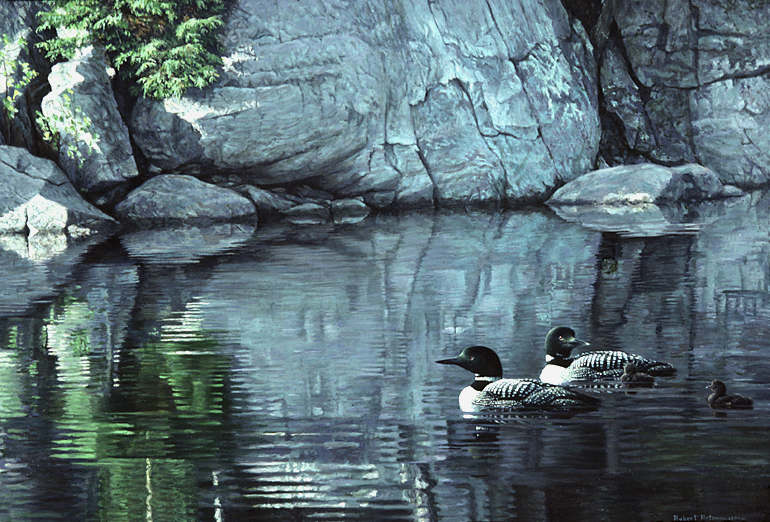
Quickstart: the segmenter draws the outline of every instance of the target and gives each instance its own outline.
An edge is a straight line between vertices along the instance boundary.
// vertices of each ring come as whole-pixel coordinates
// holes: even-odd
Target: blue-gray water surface
[[[80,249],[75,260],[35,259],[29,248],[2,244],[3,298],[0,314],[0,521],[99,521],[468,520],[585,521],[769,520],[770,502],[770,198],[755,195],[715,207],[701,230],[650,237],[627,237],[567,223],[549,211],[391,216],[375,216],[355,225],[303,227],[283,224],[127,233]],[[571,416],[463,417],[456,398],[473,377],[461,368],[434,364],[475,343],[497,349],[508,377],[537,377],[544,363],[543,339],[550,326],[568,324],[595,348],[620,349],[673,363],[677,377],[659,379],[654,388],[584,390],[603,399],[600,409]],[[756,402],[753,410],[711,410],[706,403],[708,383],[717,377]],[[38,279],[50,282],[50,291],[29,290]]]

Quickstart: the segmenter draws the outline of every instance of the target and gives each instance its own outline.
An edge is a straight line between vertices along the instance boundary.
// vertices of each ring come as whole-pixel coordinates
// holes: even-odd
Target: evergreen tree
[[[40,28],[57,30],[57,36],[40,44],[50,59],[71,58],[78,48],[94,43],[103,45],[115,68],[127,79],[136,83],[135,93],[158,99],[182,95],[190,87],[202,88],[217,79],[217,66],[222,63],[217,51],[215,30],[223,25],[224,0],[45,0],[50,9],[39,14]]]

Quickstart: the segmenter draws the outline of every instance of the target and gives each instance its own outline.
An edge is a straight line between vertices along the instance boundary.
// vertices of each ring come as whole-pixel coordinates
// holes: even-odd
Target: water
[[[380,216],[350,227],[294,227],[280,223],[253,231],[240,227],[127,234],[46,259],[26,258],[31,248],[0,251],[5,292],[0,315],[0,521],[77,521],[412,520],[441,521],[496,520],[767,520],[770,509],[770,361],[770,199],[757,195],[711,209],[707,226],[697,232],[634,239],[569,224],[546,210],[492,214]],[[542,369],[544,332],[556,324],[569,324],[595,347],[617,348],[673,363],[679,374],[649,390],[594,390],[605,402],[599,410],[570,416],[535,415],[501,418],[465,418],[458,408],[457,394],[471,379],[463,369],[434,363],[476,343],[497,349],[508,377],[536,377]],[[754,397],[754,410],[713,412],[704,401],[713,378],[725,380],[730,391]]]

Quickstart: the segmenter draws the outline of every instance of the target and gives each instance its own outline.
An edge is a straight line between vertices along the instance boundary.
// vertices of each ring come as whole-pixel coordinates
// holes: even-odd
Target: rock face
[[[559,0],[472,0],[448,4],[410,0],[405,2],[360,0],[344,6],[331,0],[300,2],[238,0],[224,31],[224,69],[218,84],[175,100],[137,102],[129,124],[135,141],[151,164],[161,171],[194,173],[239,172],[251,185],[266,186],[301,182],[331,193],[335,198],[358,197],[375,208],[435,205],[470,205],[542,200],[552,186],[575,177],[592,168],[599,141],[598,103],[592,50],[582,26],[567,15]]]
[[[98,205],[111,205],[117,203],[127,192],[127,181],[138,175],[128,132],[119,113],[107,70],[108,63],[102,51],[90,46],[79,51],[74,59],[54,65],[48,78],[52,91],[43,100],[41,109],[43,114],[53,121],[61,137],[59,163],[73,183]]]
[[[81,236],[116,225],[114,220],[85,201],[78,193],[61,170],[51,161],[33,156],[24,149],[7,146],[0,146],[0,218],[0,234],[68,233],[73,236]]]
[[[744,2],[719,0],[610,0],[605,3],[605,10],[612,12],[619,31],[608,43],[601,59],[601,87],[604,94],[606,110],[620,123],[619,135],[625,138],[630,154],[665,164],[698,162],[716,171],[722,181],[745,188],[755,187],[770,182],[770,133],[770,77],[766,74],[770,63],[770,40],[767,21],[770,17],[770,3],[761,1]],[[628,159],[617,153],[602,151],[609,165],[615,165]]]
[[[370,213],[370,209],[366,204],[359,200],[350,198],[332,202],[331,208],[332,218],[335,224],[352,224],[360,221],[367,217]]]
[[[119,217],[128,221],[139,224],[156,225],[180,223],[230,221],[256,216],[256,209],[252,202],[232,190],[205,183],[191,176],[181,175],[162,175],[149,180],[130,193],[115,209]]]
[[[416,207],[510,206],[543,201],[556,189],[597,167],[651,162],[668,166],[698,163],[711,169],[706,175],[690,165],[687,173],[644,166],[645,179],[602,177],[632,184],[596,189],[601,198],[619,197],[613,204],[632,205],[640,193],[652,201],[721,197],[770,183],[770,43],[768,2],[723,0],[445,0],[353,0],[343,3],[332,0],[234,0],[222,33],[223,65],[218,83],[176,99],[136,101],[126,128],[120,117],[103,53],[91,48],[81,50],[74,60],[56,65],[48,76],[52,91],[42,103],[42,113],[55,120],[64,145],[59,162],[75,187],[93,203],[134,222],[238,219],[255,213],[307,222],[359,220],[372,210],[398,210]],[[0,2],[0,31],[27,41],[27,48],[4,49],[19,61],[31,61],[44,80],[48,67],[34,49],[34,18],[39,2]],[[0,142],[40,148],[33,116],[41,88],[37,84],[20,98],[20,115],[11,123],[0,118]],[[131,143],[139,149],[145,176],[163,176],[158,195],[142,189],[123,200],[138,181]],[[71,125],[72,116],[90,119],[88,130]],[[71,158],[66,149],[80,151]]]

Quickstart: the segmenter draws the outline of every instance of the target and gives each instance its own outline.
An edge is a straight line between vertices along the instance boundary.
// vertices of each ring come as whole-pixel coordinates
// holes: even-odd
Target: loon
[[[655,381],[654,377],[646,373],[641,373],[637,371],[636,361],[632,360],[625,364],[624,371],[620,379],[627,387],[652,387]]]
[[[638,372],[646,373],[653,377],[660,376],[670,376],[676,374],[676,370],[671,364],[646,359],[640,356],[619,351],[600,351],[586,352],[573,357],[569,353],[576,347],[589,346],[588,342],[576,339],[574,330],[565,326],[559,326],[550,330],[545,339],[546,357],[546,365],[540,375],[540,380],[547,383],[560,385],[572,381],[615,380],[621,377],[626,363],[633,361]]]
[[[752,399],[737,394],[733,395],[726,395],[726,386],[721,380],[715,380],[706,388],[713,390],[713,393],[707,399],[709,406],[713,408],[751,408],[753,404]]]
[[[454,364],[472,372],[477,376],[472,384],[461,391],[459,398],[460,407],[463,412],[476,412],[492,408],[500,408],[520,410],[542,410],[593,409],[600,404],[601,400],[574,391],[568,388],[549,384],[533,379],[502,379],[502,366],[498,356],[492,349],[482,346],[471,346],[464,349],[460,355],[454,358],[435,361],[440,364]]]

